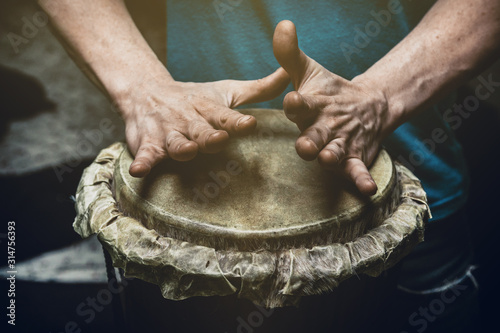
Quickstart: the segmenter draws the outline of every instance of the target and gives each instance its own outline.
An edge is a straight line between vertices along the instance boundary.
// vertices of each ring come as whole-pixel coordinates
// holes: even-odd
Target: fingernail
[[[305,137],[307,141],[310,141],[308,142],[312,143],[313,147],[317,150],[318,150],[318,146],[316,144],[311,138],[307,137]]]
[[[132,169],[141,165],[143,165],[143,163],[139,162],[134,162],[130,165],[130,169]]]
[[[209,141],[213,138],[216,137],[219,133],[220,132],[215,132],[213,133],[212,133],[208,136],[207,141]]]
[[[245,116],[239,119],[236,124],[237,127],[242,123],[250,120],[252,117],[247,115],[248,116]]]
[[[179,150],[186,146],[190,144],[190,142],[186,142],[182,143],[177,146],[177,150]]]

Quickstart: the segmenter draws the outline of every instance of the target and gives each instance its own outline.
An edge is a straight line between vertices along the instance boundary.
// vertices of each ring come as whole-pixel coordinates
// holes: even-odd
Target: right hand
[[[290,79],[284,69],[280,68],[272,74],[259,80],[245,81],[227,80],[203,83],[183,82],[174,81],[167,72],[157,75],[150,75],[117,99],[117,105],[124,119],[126,127],[126,138],[129,149],[135,157],[128,172],[135,177],[145,177],[157,163],[166,158],[182,161],[186,161],[195,157],[198,151],[205,153],[215,153],[221,151],[231,135],[246,135],[255,129],[256,121],[254,117],[242,114],[232,109],[244,104],[266,101],[276,97],[286,89]]]
[[[355,185],[363,195],[374,195],[377,191],[377,186],[368,169],[380,149],[380,143],[388,131],[388,103],[378,84],[368,81],[361,75],[349,81],[330,71],[308,56],[299,48],[295,25],[290,21],[282,21],[277,25],[273,40],[273,48],[276,59],[289,74],[295,89],[286,95],[283,103],[285,115],[299,127],[301,134],[296,142],[296,150],[300,157],[308,161],[317,159],[322,166],[343,176]]]

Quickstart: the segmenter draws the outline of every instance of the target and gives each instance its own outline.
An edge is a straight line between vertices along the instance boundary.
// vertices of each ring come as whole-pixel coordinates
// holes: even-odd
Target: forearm
[[[73,59],[95,84],[105,91],[113,101],[117,101],[139,85],[146,74],[151,75],[160,73],[171,78],[166,69],[156,56],[142,36],[132,20],[122,0],[39,0],[40,5],[49,15],[63,42]]]
[[[364,73],[353,80],[377,87],[388,103],[387,120],[382,132],[387,135],[415,114],[431,105],[479,72],[498,56],[500,40],[500,2],[496,0],[439,0],[411,33],[387,54]]]

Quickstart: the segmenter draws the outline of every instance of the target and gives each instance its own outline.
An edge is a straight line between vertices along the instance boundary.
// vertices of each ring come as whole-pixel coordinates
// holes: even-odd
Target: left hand
[[[274,54],[279,63],[288,73],[296,90],[287,94],[283,103],[286,116],[297,125],[302,132],[296,142],[296,150],[300,157],[309,161],[317,158],[322,166],[340,173],[352,182],[363,195],[374,195],[377,191],[377,187],[367,168],[371,164],[379,150],[382,138],[386,135],[389,119],[387,102],[383,93],[377,90],[377,86],[363,80],[361,75],[350,81],[327,70],[300,50],[294,24],[289,21],[282,21],[277,26],[274,34],[273,43]]]

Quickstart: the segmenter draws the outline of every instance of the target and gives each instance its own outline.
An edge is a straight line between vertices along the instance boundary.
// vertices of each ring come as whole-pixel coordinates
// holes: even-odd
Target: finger
[[[314,98],[306,95],[303,95],[296,91],[292,91],[285,96],[283,103],[284,112],[288,119],[292,121],[298,125],[304,127],[305,124],[311,124],[313,120],[317,117],[319,110],[316,106],[316,102]]]
[[[262,102],[270,100],[280,95],[286,88],[290,82],[290,79],[287,73],[283,68],[279,68],[273,73],[268,76],[257,80],[243,81],[231,81],[231,91],[233,98],[231,105],[231,107],[236,107],[245,104]]]
[[[187,161],[193,159],[196,155],[198,151],[198,146],[196,142],[191,141],[187,139],[184,135],[177,131],[170,131],[166,137],[166,144],[168,155],[171,158],[178,161]]]
[[[190,139],[197,143],[200,151],[204,153],[215,153],[221,151],[227,143],[229,138],[229,134],[223,130],[217,130],[215,129],[207,123],[199,121],[194,121],[189,124],[188,131],[188,135]]]
[[[337,169],[344,159],[346,155],[345,148],[345,139],[341,138],[336,138],[328,143],[321,151],[318,156],[318,161],[322,167],[332,170],[333,169]]]
[[[311,160],[317,157],[320,151],[331,141],[339,137],[338,133],[338,129],[345,129],[349,124],[350,118],[344,116],[338,117],[320,116],[315,119],[313,125],[310,126],[303,130],[296,142],[296,149],[299,156],[306,160]]]
[[[206,109],[198,111],[214,128],[226,131],[231,135],[246,135],[251,133],[255,128],[257,124],[256,120],[253,116],[241,114],[240,112],[227,108],[213,105],[210,110]]]
[[[328,127],[324,121],[317,121],[317,122],[303,131],[299,137],[296,142],[296,150],[299,156],[304,159],[309,161],[315,159],[318,155],[320,151],[324,148],[327,143],[334,139],[332,130]]]
[[[279,63],[286,71],[290,76],[296,90],[297,90],[308,63],[309,59],[300,49],[298,45],[298,40],[295,26],[292,21],[284,20],[279,23],[276,27],[273,38],[273,50],[275,57]]]
[[[146,141],[140,145],[137,152],[136,152],[134,160],[130,166],[129,171],[130,175],[134,177],[143,177],[147,175],[155,165],[159,163],[163,159],[167,157],[167,154],[165,150],[162,145]]]
[[[350,158],[345,161],[344,168],[344,173],[347,178],[354,183],[358,190],[364,195],[374,195],[377,191],[377,186],[370,174],[366,166],[360,159],[356,158]]]

